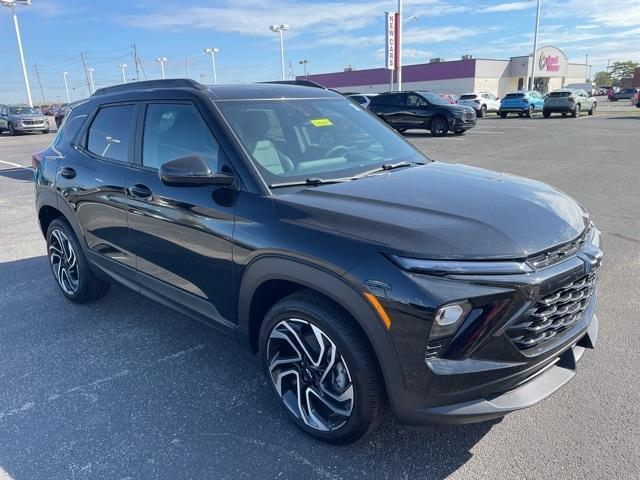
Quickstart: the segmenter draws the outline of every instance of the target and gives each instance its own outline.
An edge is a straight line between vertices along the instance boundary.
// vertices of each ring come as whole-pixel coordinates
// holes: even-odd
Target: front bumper
[[[571,345],[546,366],[536,372],[519,386],[511,390],[498,394],[447,405],[412,409],[409,424],[416,425],[459,424],[486,421],[501,417],[511,412],[530,407],[540,402],[551,395],[572,379],[576,372],[576,364],[580,359],[586,348],[594,348],[597,340],[598,328],[598,318],[593,314],[586,332],[577,342]]]
[[[470,118],[472,119],[465,118],[461,118],[455,117],[451,122],[450,129],[455,131],[466,130],[470,129],[476,126],[477,122],[476,118]]]

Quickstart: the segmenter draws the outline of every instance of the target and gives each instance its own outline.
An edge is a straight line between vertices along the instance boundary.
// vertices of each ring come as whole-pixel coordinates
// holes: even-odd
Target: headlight
[[[471,261],[414,259],[396,256],[391,256],[392,260],[397,264],[404,269],[412,272],[436,275],[444,275],[453,274],[466,275],[519,274],[533,272],[532,268],[525,262],[517,261]]]
[[[596,247],[600,248],[600,239],[601,233],[596,227],[592,225],[591,230],[590,239],[589,237],[589,242]]]

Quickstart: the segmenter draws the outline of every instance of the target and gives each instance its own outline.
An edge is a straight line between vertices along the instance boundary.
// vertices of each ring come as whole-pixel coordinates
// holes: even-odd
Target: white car
[[[350,98],[358,103],[364,108],[368,108],[368,106],[371,100],[374,96],[377,96],[374,94],[347,94],[346,96]]]
[[[495,112],[497,113],[500,107],[500,103],[499,98],[492,94],[487,92],[472,93],[468,93],[461,95],[456,104],[467,106],[474,108],[478,117],[484,117],[487,112]]]

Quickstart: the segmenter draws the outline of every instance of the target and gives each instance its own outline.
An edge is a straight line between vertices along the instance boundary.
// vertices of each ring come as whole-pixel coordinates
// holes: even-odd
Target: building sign
[[[549,46],[538,49],[534,58],[534,63],[536,71],[536,76],[547,77],[559,77],[566,76],[567,73],[568,63],[566,55],[559,48]]]
[[[397,60],[397,31],[398,13],[386,12],[386,30],[385,53],[385,68],[392,70],[396,70]]]

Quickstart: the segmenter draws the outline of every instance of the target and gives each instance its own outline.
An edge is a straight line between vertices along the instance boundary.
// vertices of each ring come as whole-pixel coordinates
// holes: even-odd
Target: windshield
[[[13,106],[8,108],[11,114],[38,114],[39,112],[35,109],[31,107],[27,106]]]
[[[452,104],[445,99],[438,95],[431,92],[427,92],[419,91],[418,94],[425,98],[428,102],[432,104],[439,105],[449,106]]]
[[[217,101],[216,104],[268,185],[301,181],[314,178],[325,180],[349,178],[383,165],[401,162],[415,162],[422,163],[430,161],[409,143],[392,131],[369,113],[350,101],[342,98],[308,99],[243,100]]]

